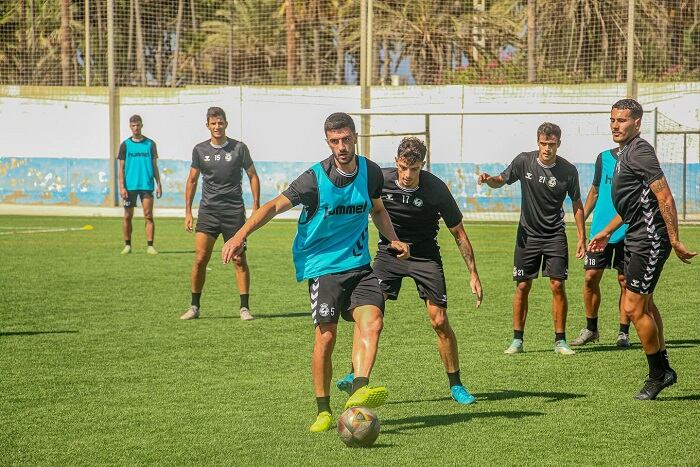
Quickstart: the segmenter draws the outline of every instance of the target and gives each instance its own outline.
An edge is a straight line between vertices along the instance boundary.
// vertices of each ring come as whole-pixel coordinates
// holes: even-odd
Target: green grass
[[[515,224],[468,224],[486,294],[481,309],[475,310],[463,262],[445,228],[441,233],[450,300],[450,319],[459,339],[462,379],[479,400],[475,406],[461,407],[449,400],[447,381],[437,353],[435,337],[412,283],[406,281],[399,301],[389,303],[373,383],[388,386],[391,400],[378,410],[383,430],[374,449],[352,450],[342,445],[335,433],[312,434],[307,431],[316,411],[310,378],[312,331],[306,286],[294,281],[290,249],[294,231],[293,222],[275,221],[252,236],[248,245],[252,277],[251,307],[258,319],[248,323],[237,319],[238,302],[233,269],[218,261],[219,240],[207,279],[200,321],[181,322],[178,317],[189,304],[189,274],[193,256],[193,238],[182,230],[180,220],[157,219],[157,257],[146,256],[141,224],[136,222],[133,255],[121,257],[120,219],[1,217],[0,232],[10,232],[10,228],[95,226],[93,231],[0,235],[0,464],[243,464],[350,465],[354,464],[565,465],[584,464],[699,465],[697,435],[700,424],[700,360],[698,328],[700,260],[688,267],[672,256],[667,263],[655,298],[664,316],[671,361],[679,375],[679,384],[663,392],[656,403],[631,400],[646,376],[646,362],[635,334],[633,350],[619,351],[614,348],[617,325],[615,277],[606,273],[600,319],[601,343],[583,348],[572,359],[554,355],[548,283],[538,279],[532,291],[526,337],[526,354],[513,357],[502,355],[511,338],[512,256]],[[570,259],[568,336],[573,339],[585,322],[581,303],[582,263]],[[334,357],[337,377],[348,369],[351,326],[342,322]],[[682,240],[691,247],[700,249],[700,228],[688,226],[681,229]],[[331,403],[335,413],[340,413],[345,397],[334,390]]]

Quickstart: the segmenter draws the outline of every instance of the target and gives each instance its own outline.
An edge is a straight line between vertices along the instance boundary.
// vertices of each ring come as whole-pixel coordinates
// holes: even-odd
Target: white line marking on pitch
[[[30,230],[18,230],[6,232],[0,232],[0,235],[30,234],[39,233],[67,232],[74,231],[87,231],[94,230],[94,226],[88,224],[81,227],[59,228],[46,228]]]

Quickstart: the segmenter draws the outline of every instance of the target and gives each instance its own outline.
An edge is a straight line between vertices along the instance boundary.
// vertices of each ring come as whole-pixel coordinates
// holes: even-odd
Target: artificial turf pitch
[[[673,254],[667,262],[655,298],[664,318],[670,358],[680,381],[651,403],[632,400],[647,374],[646,361],[633,330],[631,350],[616,350],[617,290],[614,274],[605,273],[600,318],[601,342],[580,348],[572,358],[554,355],[548,282],[539,278],[533,286],[525,337],[525,354],[510,357],[503,354],[511,339],[512,253],[516,224],[467,224],[485,293],[482,307],[475,311],[465,266],[445,228],[440,235],[448,285],[450,321],[459,339],[462,381],[479,399],[475,405],[462,408],[449,399],[448,382],[437,353],[436,338],[411,281],[405,281],[399,301],[389,302],[372,383],[386,385],[391,393],[387,404],[377,410],[383,431],[372,449],[346,449],[334,431],[317,435],[307,432],[316,412],[309,371],[313,332],[306,285],[294,282],[290,250],[295,223],[276,220],[250,237],[248,252],[252,275],[251,308],[257,319],[247,323],[238,319],[238,301],[233,269],[218,260],[222,241],[216,244],[202,300],[202,318],[187,323],[178,319],[190,300],[189,277],[193,256],[193,237],[182,230],[182,220],[156,218],[156,257],[146,256],[141,220],[135,218],[132,255],[121,257],[121,219],[92,218],[0,217],[0,465],[101,464],[394,465],[398,464],[463,465],[699,465],[700,453],[697,436],[700,425],[700,327],[700,260],[685,266]],[[582,264],[572,256],[570,261],[568,339],[573,339],[585,322],[581,301]],[[348,371],[352,326],[342,321],[334,356],[335,378]],[[700,227],[683,226],[680,237],[691,249],[700,249]],[[338,416],[346,396],[333,388],[331,405]],[[95,230],[33,233],[43,229],[79,227],[91,223]],[[570,252],[575,233],[569,228]]]

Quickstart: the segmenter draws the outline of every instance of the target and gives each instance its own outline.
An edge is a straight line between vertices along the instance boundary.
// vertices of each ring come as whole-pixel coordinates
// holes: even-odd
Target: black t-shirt
[[[612,197],[615,208],[625,223],[629,224],[625,240],[627,245],[633,252],[638,242],[647,242],[648,240],[668,237],[666,226],[660,213],[657,198],[648,185],[664,176],[654,149],[648,142],[637,135],[620,151],[612,182]],[[640,248],[645,251],[648,249]]]
[[[426,171],[420,171],[419,185],[413,189],[401,188],[397,183],[397,168],[382,168],[384,183],[382,197],[383,203],[388,212],[397,235],[400,240],[411,244],[411,255],[418,257],[434,257],[439,251],[437,239],[440,218],[443,218],[447,227],[451,228],[461,223],[463,216],[454,198],[446,184],[438,177]],[[389,241],[380,234],[380,245],[388,245]]]
[[[244,143],[227,137],[227,143],[220,147],[212,145],[210,140],[203,141],[195,146],[193,150],[191,167],[199,170],[203,178],[200,210],[218,211],[232,208],[239,209],[244,208],[241,183],[243,170],[248,170],[253,164],[248,148]]]
[[[579,176],[576,167],[562,157],[557,156],[554,165],[545,167],[538,159],[538,151],[520,153],[501,174],[507,185],[520,180],[522,192],[520,226],[527,235],[542,238],[547,238],[565,233],[564,214],[563,204],[567,194],[573,202],[580,200]]]
[[[293,206],[302,204],[307,211],[307,218],[312,217],[318,208],[319,197],[317,181],[313,171],[309,169],[292,182],[282,194],[289,199]],[[340,188],[347,186],[354,181],[359,171],[359,164],[357,170],[352,174],[344,174],[337,170],[334,160],[334,156],[332,155],[321,162],[322,168],[334,185]],[[375,163],[366,159],[367,167],[368,193],[372,199],[377,199],[381,197],[383,178],[381,168]]]

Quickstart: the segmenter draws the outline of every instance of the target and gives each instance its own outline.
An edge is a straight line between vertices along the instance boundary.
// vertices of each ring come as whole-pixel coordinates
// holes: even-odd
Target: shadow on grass
[[[385,402],[384,406],[385,405],[395,405],[415,403],[433,402],[448,401],[453,400],[449,397],[435,397],[437,398],[421,399],[411,400],[391,401]]]
[[[196,252],[193,250],[158,250],[158,254],[160,255],[165,254],[193,254]]]
[[[700,394],[689,394],[691,395],[681,396],[667,397],[663,397],[656,400],[663,401],[700,401]]]
[[[253,311],[254,320],[263,319],[290,318],[310,317],[310,312],[295,312],[272,314],[257,314]],[[223,316],[200,316],[199,320],[200,319],[241,319],[236,313],[231,315]]]
[[[397,419],[385,419],[381,422],[382,426],[382,433],[390,434],[399,434],[406,431],[433,427],[438,426],[444,426],[468,422],[473,419],[490,418],[497,418],[518,419],[535,416],[541,416],[546,415],[541,412],[519,411],[499,411],[497,412],[459,413],[455,414],[438,414],[422,416],[414,416]],[[385,430],[384,427],[393,427]]]
[[[60,330],[58,331],[12,331],[4,332],[0,331],[0,336],[28,336],[48,334],[72,334],[80,332],[76,330]]]
[[[563,392],[535,391],[503,390],[496,390],[498,391],[487,393],[475,393],[474,396],[476,396],[478,400],[497,401],[524,398],[531,398],[536,397],[545,399],[545,402],[555,402],[586,397],[584,394],[580,394]]]
[[[641,348],[641,344],[637,343],[631,343],[630,347],[618,347],[615,345],[608,345],[578,346],[574,348],[577,353],[602,352],[618,352],[628,350],[633,350]]]
[[[700,346],[700,339],[674,339],[670,340],[666,340],[667,347],[674,348],[688,348],[693,347]]]

